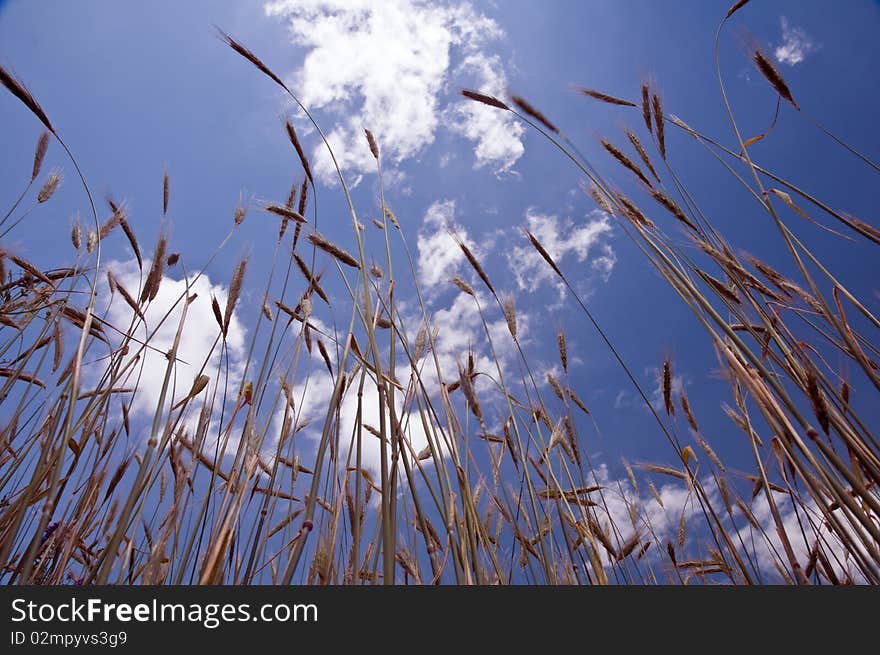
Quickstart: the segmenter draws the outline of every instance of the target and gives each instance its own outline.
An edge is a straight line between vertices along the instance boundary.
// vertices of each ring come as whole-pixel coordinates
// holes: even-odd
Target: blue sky
[[[309,101],[325,131],[335,135],[362,220],[378,215],[377,186],[359,129],[372,128],[386,157],[386,196],[420,261],[430,307],[451,326],[467,326],[448,278],[455,273],[473,277],[459,257],[440,265],[431,248],[451,248],[444,226],[453,224],[476,250],[497,286],[515,295],[530,354],[539,371],[555,366],[555,331],[562,326],[578,359],[571,383],[593,411],[601,436],[584,424],[587,447],[617,475],[622,475],[621,456],[634,461],[670,461],[673,456],[617,366],[568,298],[561,298],[554,280],[528,259],[520,227],[529,224],[555,243],[562,264],[645,386],[654,387],[651,371],[670,355],[707,436],[723,458],[744,459],[746,443],[720,410],[729,388],[717,375],[712,346],[681,303],[613,222],[604,222],[579,186],[579,174],[549,143],[488,108],[468,104],[457,95],[463,85],[521,94],[552,119],[610,179],[646,205],[650,200],[600,148],[600,136],[625,145],[624,127],[645,131],[639,115],[586,99],[571,89],[582,85],[634,100],[644,79],[653,82],[667,110],[728,145],[735,143],[719,95],[712,56],[715,28],[730,2],[599,1],[430,3],[401,0],[368,11],[369,3],[315,0],[214,2],[194,1],[45,3],[9,0],[0,3],[0,61],[26,81],[73,150],[95,192],[128,201],[130,220],[147,252],[160,231],[162,171],[170,170],[171,206],[165,228],[191,268],[201,266],[230,229],[235,206],[243,199],[251,207],[244,223],[208,270],[212,285],[226,285],[240,255],[250,253],[248,280],[239,318],[243,326],[257,313],[277,233],[277,222],[257,207],[260,200],[283,201],[302,172],[281,123],[291,109],[276,87],[222,43],[213,30],[215,24],[247,45]],[[880,151],[876,122],[880,101],[873,64],[880,60],[880,7],[876,2],[753,1],[734,18],[721,40],[721,64],[732,105],[746,137],[764,131],[773,114],[776,97],[748,60],[755,43],[774,57],[804,112],[783,105],[775,132],[751,150],[754,160],[794,181],[830,204],[871,222],[876,220],[875,174],[812,127],[808,115],[876,158]],[[754,202],[702,148],[679,132],[669,130],[667,149],[678,173],[717,227],[738,246],[789,271],[775,229]],[[42,213],[3,238],[4,245],[43,265],[74,260],[66,234],[77,210],[87,219],[84,195],[68,170],[63,187]],[[792,215],[787,216],[797,235],[817,250],[850,287],[877,308],[878,274],[871,244],[834,238]],[[15,199],[27,177],[40,126],[11,96],[0,94],[0,199]],[[338,185],[315,154],[322,230],[349,250],[355,245]],[[107,258],[125,262],[131,255],[121,235],[109,241]],[[297,118],[309,154],[317,151],[317,137]],[[57,147],[53,146],[47,163],[68,168]],[[481,128],[469,134],[466,119]],[[866,414],[876,424],[876,407]]]

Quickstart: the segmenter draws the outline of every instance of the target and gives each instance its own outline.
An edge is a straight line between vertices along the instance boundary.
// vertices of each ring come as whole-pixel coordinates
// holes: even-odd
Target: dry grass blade
[[[41,204],[47,202],[54,194],[57,190],[63,178],[62,172],[58,168],[51,170],[40,190],[37,197],[37,202]]]
[[[308,177],[304,178],[301,186],[299,198],[299,202],[297,210],[299,214],[304,216],[306,212],[308,193],[309,183],[310,181]]]
[[[826,434],[829,434],[830,424],[828,409],[826,402],[819,388],[816,376],[811,366],[806,370],[806,388],[807,394],[814,412],[821,427]]]
[[[872,240],[876,243],[880,244],[880,229],[852,215],[844,213],[843,215],[847,218],[857,230]]]
[[[364,131],[371,153],[376,160],[380,159],[379,158],[379,149],[377,143],[373,134],[369,129],[365,129]]]
[[[478,420],[482,423],[483,419],[482,409],[476,394],[471,377],[467,370],[459,365],[459,383],[466,400],[471,410]]]
[[[63,335],[60,321],[56,319],[53,323],[53,358],[52,369],[53,373],[57,371],[60,365],[63,355]]]
[[[76,220],[72,223],[71,230],[71,242],[75,249],[78,250],[81,248],[82,242],[82,231],[81,226],[78,220]]]
[[[630,130],[626,130],[627,136],[642,161],[649,170],[654,178],[659,182],[659,177],[651,162],[646,150],[636,135]]]
[[[551,488],[539,490],[536,495],[539,498],[547,500],[562,500],[571,505],[579,505],[585,507],[597,507],[598,503],[583,496],[591,491],[588,490],[597,490],[601,487],[590,487],[590,488],[567,490],[562,490]]]
[[[307,265],[298,254],[294,253],[294,259],[298,267],[307,280],[310,284],[310,289],[313,289],[324,302],[329,305],[330,301],[329,298],[319,283],[319,279],[313,276]]]
[[[687,420],[690,426],[694,432],[700,432],[696,421],[693,415],[687,396],[682,392],[679,397],[680,404]]]
[[[137,261],[140,270],[143,266],[142,257],[136,237],[132,228],[127,219],[126,210],[123,205],[118,205],[113,199],[108,197],[107,200],[113,213],[113,217],[120,226],[130,245]]]
[[[586,414],[590,416],[590,412],[583,401],[580,398],[570,387],[566,387],[566,392],[568,396],[574,404]]]
[[[568,357],[567,344],[565,334],[561,328],[557,332],[557,345],[561,363],[565,372],[568,373]]]
[[[677,219],[694,231],[699,231],[695,224],[692,222],[674,200],[661,191],[656,189],[652,191],[652,197]]]
[[[459,276],[454,276],[451,281],[451,282],[463,292],[473,297],[475,294],[473,288],[463,279]]]
[[[617,561],[621,561],[630,555],[634,551],[641,541],[641,536],[638,532],[634,532],[621,547],[617,557]]]
[[[167,247],[167,239],[164,235],[159,237],[151,264],[151,267],[140,296],[140,303],[153,300],[156,298],[163,276],[166,259],[165,255]]]
[[[286,88],[282,80],[274,73],[253,53],[222,30],[217,27],[217,30],[222,39],[236,52],[248,60],[261,71],[280,86]]]
[[[793,98],[791,93],[787,85],[782,76],[772,63],[760,50],[756,50],[753,55],[753,59],[758,69],[780,96],[796,108],[800,108]]]
[[[243,257],[239,262],[234,272],[229,289],[222,323],[224,336],[226,336],[234,310],[242,289],[243,280],[247,266],[247,258]]]
[[[19,267],[26,272],[40,280],[48,284],[52,284],[51,279],[30,262],[16,255],[9,255],[10,260]]]
[[[48,148],[50,132],[43,132],[39,138],[36,146],[32,170],[31,183],[38,177]]]
[[[559,133],[558,128],[552,123],[537,109],[520,96],[514,95],[511,98],[515,105],[526,114],[536,120],[553,133]]]
[[[123,298],[124,300],[140,319],[145,322],[146,319],[136,300],[130,294],[114,277],[112,271],[108,270],[107,273],[111,288],[117,290]]]
[[[730,18],[733,14],[746,5],[750,0],[738,0],[735,4],[731,6],[725,16],[725,20]]]
[[[634,223],[643,226],[653,229],[655,228],[654,223],[644,215],[644,214],[634,203],[621,192],[617,192],[616,197],[621,206],[624,215]]]
[[[558,276],[564,277],[561,271],[549,253],[544,248],[535,236],[530,231],[526,230],[526,234],[532,245],[541,256],[551,267]]]
[[[285,127],[289,138],[297,153],[306,176],[309,181],[314,184],[310,166],[308,159],[300,142],[294,127],[291,121],[287,120],[285,123]]]
[[[601,210],[610,215],[614,215],[615,213],[606,195],[594,186],[589,186],[589,193],[596,204]]]
[[[561,400],[565,401],[565,395],[559,382],[556,378],[549,370],[546,374],[546,378],[548,383],[556,396]]]
[[[246,216],[247,208],[241,204],[235,208],[234,213],[234,225],[238,226],[243,222]]]
[[[304,223],[308,220],[298,212],[287,206],[280,205],[276,203],[265,203],[264,210],[268,212],[273,213],[286,219],[291,219],[300,223]]]
[[[333,376],[333,369],[330,356],[322,340],[319,338],[317,341],[318,348],[321,356],[327,368],[330,375]]]
[[[487,287],[494,295],[495,291],[486,273],[475,256],[464,241],[456,237],[459,246],[469,263]],[[474,295],[472,289],[470,295]]]
[[[465,97],[477,102],[500,109],[509,111],[509,106],[500,100],[494,97],[480,93],[476,91],[468,89],[462,89],[461,94]]]
[[[0,369],[0,377],[23,381],[37,386],[41,388],[46,388],[45,383],[33,375],[12,368],[4,367]]]
[[[641,87],[643,120],[649,133],[653,134],[651,117],[650,100],[649,87],[647,83],[643,83]]]
[[[719,280],[700,270],[697,270],[697,274],[707,283],[709,284],[716,293],[731,302],[738,305],[742,303],[733,290]]]
[[[666,160],[665,130],[664,121],[664,115],[661,100],[657,93],[653,93],[652,98],[652,104],[654,120],[658,145],[662,158]]]
[[[168,206],[169,202],[170,186],[170,182],[169,173],[166,168],[163,177],[163,216],[167,215]]]
[[[623,106],[636,107],[635,103],[591,89],[585,88],[578,88],[579,92],[600,101],[611,104]]]
[[[666,466],[653,464],[641,464],[640,467],[648,471],[655,473],[670,476],[682,480],[687,480],[687,475],[683,472],[674,468]]]
[[[217,323],[222,333],[225,333],[223,318],[219,303],[216,297],[212,295],[212,312]]]
[[[355,269],[360,269],[360,263],[354,257],[316,232],[311,234],[307,237],[308,241],[321,250],[329,254],[341,262]]]
[[[615,146],[603,138],[601,142],[603,146],[618,162],[637,176],[639,180],[640,180],[649,187],[653,188],[653,184],[651,182],[644,174],[639,167]]]
[[[513,295],[508,295],[504,298],[503,305],[503,311],[508,328],[511,335],[515,340],[517,336],[517,322],[515,305]]]
[[[46,127],[53,135],[55,131],[47,116],[39,104],[33,97],[26,87],[2,66],[0,66],[0,82],[32,112]]]
[[[674,405],[672,401],[672,375],[670,359],[667,357],[664,361],[662,368],[662,390],[665,409],[668,415],[674,416]]]

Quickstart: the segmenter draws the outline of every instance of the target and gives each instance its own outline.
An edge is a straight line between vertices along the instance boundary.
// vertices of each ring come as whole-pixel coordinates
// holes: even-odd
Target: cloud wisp
[[[806,58],[818,48],[802,28],[790,24],[785,15],[780,19],[782,35],[782,42],[774,49],[774,56],[778,62],[791,66],[802,63]]]

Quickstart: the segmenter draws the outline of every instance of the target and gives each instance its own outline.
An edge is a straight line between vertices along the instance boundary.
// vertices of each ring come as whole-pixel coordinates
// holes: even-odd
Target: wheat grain
[[[353,268],[360,269],[360,263],[351,255],[316,232],[314,232],[307,237],[308,241],[321,250],[329,254],[341,262]]]
[[[662,157],[665,161],[666,157],[665,132],[664,125],[664,115],[661,100],[656,91],[652,96],[652,104],[658,147]]]
[[[38,203],[45,203],[55,194],[63,178],[61,170],[56,168],[50,172],[40,190],[38,193],[37,199]]]
[[[475,101],[486,105],[504,110],[509,110],[510,108],[502,101],[494,97],[480,93],[476,91],[468,89],[462,89],[461,94],[465,97]]]
[[[43,132],[39,137],[35,151],[32,170],[31,183],[38,177],[48,148],[50,132]]]
[[[579,92],[600,101],[611,104],[632,107],[636,107],[635,103],[591,89],[585,88],[578,88]]]
[[[371,153],[376,160],[380,159],[379,158],[379,149],[377,143],[373,134],[368,128],[364,130],[368,145]]]
[[[553,133],[559,133],[558,128],[552,123],[537,109],[520,96],[515,95],[510,98],[524,113],[536,120]]]
[[[793,98],[791,92],[782,76],[776,68],[771,62],[760,50],[756,50],[753,55],[753,59],[758,69],[780,96],[798,109],[800,108]]]

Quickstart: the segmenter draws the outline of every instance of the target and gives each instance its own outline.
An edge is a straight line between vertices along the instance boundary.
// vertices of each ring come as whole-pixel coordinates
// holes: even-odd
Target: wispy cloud
[[[329,110],[339,115],[339,124],[329,132],[328,139],[343,167],[352,173],[372,173],[375,165],[362,134],[365,127],[376,133],[386,162],[392,166],[417,155],[434,141],[437,129],[444,126],[475,143],[475,165],[492,167],[497,171],[508,171],[522,153],[522,128],[505,113],[471,106],[459,100],[443,107],[443,97],[450,89],[466,83],[491,93],[503,93],[507,81],[501,59],[488,48],[504,35],[498,24],[465,2],[440,6],[420,0],[275,0],[265,5],[266,14],[286,19],[293,43],[308,49],[303,65],[294,73],[295,87],[307,107]],[[324,147],[315,150],[315,169],[323,179],[332,180],[333,167]]]
[[[133,364],[131,377],[124,386],[137,386],[137,392],[132,395],[131,410],[134,415],[142,417],[152,416],[160,400],[168,363],[165,355],[171,348],[177,336],[184,305],[182,295],[196,296],[188,307],[184,327],[180,332],[177,356],[165,402],[170,404],[183,398],[200,372],[210,377],[211,389],[219,380],[221,388],[226,383],[231,391],[237,391],[244,365],[246,330],[235,311],[232,315],[226,339],[228,366],[221,366],[221,348],[217,340],[219,329],[211,309],[211,297],[216,297],[221,307],[225,306],[228,288],[211,282],[206,274],[188,286],[185,281],[166,274],[162,279],[156,298],[143,309],[146,325],[142,321],[133,336],[140,343],[149,339],[149,348],[141,351],[136,342],[130,343],[127,361]],[[118,292],[111,296],[105,286],[108,322],[122,329],[131,324],[135,314]],[[117,282],[135,297],[142,277],[135,263],[114,261],[107,264]],[[196,411],[191,418],[197,418]]]
[[[608,216],[599,211],[590,212],[585,222],[577,225],[570,219],[561,219],[555,215],[542,214],[530,208],[526,214],[526,226],[559,265],[571,254],[580,263],[588,262],[591,271],[606,280],[616,263],[616,255],[607,240],[612,230]],[[508,262],[520,289],[533,292],[546,284],[556,285],[562,295],[565,290],[555,274],[529,243],[510,248]]]
[[[815,51],[817,47],[812,40],[801,27],[791,26],[787,18],[784,16],[780,19],[782,34],[782,42],[775,48],[774,55],[778,62],[793,66],[803,62],[808,55]]]
[[[476,250],[475,245],[469,240],[467,231],[455,221],[456,203],[451,200],[438,200],[431,205],[426,212],[417,240],[419,282],[427,290],[449,281],[455,274],[464,257],[462,251],[453,238],[453,233],[465,242],[471,250]]]

